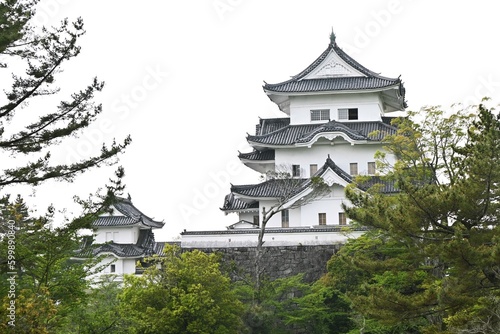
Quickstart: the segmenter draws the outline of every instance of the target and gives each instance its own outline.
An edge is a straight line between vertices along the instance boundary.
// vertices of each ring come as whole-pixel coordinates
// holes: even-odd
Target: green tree
[[[92,334],[115,333],[127,333],[126,320],[120,314],[119,309],[119,305],[118,295],[121,293],[120,282],[114,281],[112,277],[109,277],[109,280],[105,280],[89,289],[86,300],[78,305],[78,308],[73,311],[69,316],[63,327],[58,332],[62,334],[70,333],[77,334]]]
[[[91,83],[81,90],[71,94],[50,110],[46,107],[37,109],[36,104],[47,96],[58,94],[60,90],[55,85],[57,74],[61,71],[64,64],[77,56],[80,52],[78,41],[84,33],[83,22],[80,18],[71,23],[65,19],[58,28],[34,27],[30,23],[35,13],[37,0],[7,0],[0,3],[0,54],[5,59],[0,68],[5,72],[12,66],[17,73],[13,73],[9,89],[9,80],[2,80],[4,96],[0,105],[0,153],[6,161],[15,154],[16,158],[9,161],[18,163],[10,166],[3,165],[0,169],[0,190],[8,185],[17,185],[22,184],[37,185],[48,179],[71,181],[77,175],[91,168],[115,162],[115,158],[130,142],[129,136],[120,145],[115,142],[108,146],[103,145],[100,154],[82,159],[73,163],[63,164],[54,163],[51,158],[53,151],[65,138],[76,137],[95,120],[102,110],[102,106],[94,102],[95,95],[103,89],[104,83],[94,78]],[[24,121],[21,129],[17,126],[5,126],[15,122],[18,118]]]
[[[345,193],[352,204],[344,207],[350,218],[361,224],[378,230],[378,239],[357,246],[367,251],[361,262],[358,251],[342,263],[352,271],[359,274],[359,285],[350,293],[354,308],[369,319],[376,319],[390,325],[405,323],[421,332],[447,332],[450,323],[459,324],[477,320],[481,312],[468,312],[474,308],[484,309],[484,297],[498,297],[500,292],[499,197],[500,173],[496,167],[500,161],[500,120],[493,110],[479,104],[476,111],[467,108],[446,118],[439,108],[431,107],[398,122],[398,132],[394,135],[386,137],[387,150],[399,159],[391,166],[383,154],[379,154],[379,165],[386,173],[386,181],[394,183],[400,192],[392,197],[379,193],[380,186],[376,185],[363,194],[351,186]],[[417,116],[424,118],[421,122],[414,121]]]
[[[242,326],[240,316],[242,312],[242,304],[236,298],[231,289],[229,277],[223,275],[219,267],[219,258],[214,254],[208,255],[198,250],[180,253],[180,249],[176,247],[166,246],[165,256],[148,259],[151,265],[147,268],[142,276],[126,276],[124,280],[124,288],[120,296],[122,316],[130,321],[129,329],[130,333],[225,333],[229,334],[238,333]]]
[[[105,85],[95,78],[81,89],[65,96],[56,85],[56,79],[66,63],[80,54],[79,40],[85,32],[80,18],[72,22],[65,20],[57,27],[48,28],[31,25],[38,0],[5,0],[0,3],[0,54],[2,58],[0,69],[3,96],[0,101],[0,193],[7,194],[11,186],[26,185],[34,187],[48,180],[71,181],[78,175],[93,168],[114,164],[117,156],[130,144],[130,137],[126,138],[120,143],[103,144],[100,153],[69,163],[58,163],[52,157],[61,144],[71,138],[78,138],[82,131],[91,124],[102,111],[102,107],[93,100]],[[54,221],[54,208],[49,208],[48,213],[38,217],[31,216],[22,200],[10,202],[7,196],[0,201],[3,206],[0,218],[0,261],[2,280],[0,284],[2,304],[8,301],[5,276],[8,271],[18,273],[16,296],[15,302],[19,312],[15,327],[8,327],[10,331],[39,333],[52,332],[62,324],[64,319],[85,297],[87,270],[85,264],[70,263],[72,252],[78,247],[79,239],[76,231],[82,228],[88,228],[94,217],[108,207],[116,193],[122,190],[123,169],[119,167],[116,173],[117,179],[107,186],[105,193],[86,200],[76,199],[83,207],[82,215],[68,221]],[[8,250],[10,232],[15,233],[15,268],[9,266]],[[47,103],[60,96],[62,101],[51,106]],[[2,307],[2,319],[6,319]]]
[[[294,276],[263,282],[261,289],[261,300],[259,304],[254,303],[253,294],[255,293],[253,284],[241,280],[234,283],[234,289],[239,299],[244,303],[245,309],[243,319],[250,333],[268,334],[303,333],[311,334],[318,333],[347,333],[354,325],[350,318],[350,305],[341,293],[335,290],[322,279],[314,283],[303,282],[303,273]]]
[[[89,287],[86,278],[91,273],[90,268],[97,264],[97,259],[90,259],[84,262],[78,262],[72,261],[72,256],[81,243],[78,234],[78,225],[70,224],[53,228],[52,207],[46,215],[39,217],[31,217],[27,207],[19,195],[14,202],[9,202],[7,197],[2,200],[4,206],[1,215],[2,226],[11,226],[15,234],[15,238],[9,238],[6,230],[0,237],[0,294],[5,304],[14,299],[18,312],[16,316],[16,326],[9,329],[14,332],[27,333],[26,328],[34,328],[43,329],[52,332],[64,323],[68,315],[72,313],[87,296],[86,291]],[[14,298],[8,296],[11,286],[9,279],[13,277],[12,272],[16,272],[15,279],[16,287],[14,293]],[[1,308],[0,313],[2,319],[7,319],[6,308]],[[11,258],[9,255],[11,247],[14,251]]]

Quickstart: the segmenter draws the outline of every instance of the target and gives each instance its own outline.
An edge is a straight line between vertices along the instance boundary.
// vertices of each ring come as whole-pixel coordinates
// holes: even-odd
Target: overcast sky
[[[406,96],[410,111],[426,105],[450,105],[455,102],[478,103],[483,96],[491,96],[496,105],[500,99],[500,83],[497,6],[494,1],[366,0],[359,1],[211,0],[150,0],[146,1],[114,0],[98,1],[42,0],[37,21],[44,24],[55,24],[65,17],[83,17],[87,31],[82,43],[82,53],[65,70],[59,81],[65,92],[83,88],[94,75],[106,82],[106,88],[99,98],[104,107],[103,114],[82,138],[61,147],[56,157],[67,162],[100,148],[102,141],[121,140],[129,133],[134,141],[120,161],[126,171],[125,183],[135,205],[146,214],[165,222],[165,228],[156,234],[159,241],[170,240],[183,230],[223,229],[238,219],[235,214],[226,216],[219,210],[230,184],[258,183],[258,175],[242,165],[237,158],[238,150],[248,152],[246,133],[253,133],[258,119],[284,116],[262,91],[263,81],[274,83],[286,80],[304,69],[322,53],[328,45],[332,27],[336,35],[338,45],[364,66],[387,77],[401,76],[407,91]],[[73,185],[50,183],[38,190],[30,199],[42,207],[49,202],[63,208],[74,194],[85,195],[102,185],[113,171],[108,169],[87,174]]]

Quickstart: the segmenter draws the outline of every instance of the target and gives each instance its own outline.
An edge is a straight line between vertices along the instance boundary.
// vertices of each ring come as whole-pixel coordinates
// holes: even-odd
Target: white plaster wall
[[[312,123],[310,119],[310,111],[317,109],[330,109],[330,116],[331,120],[338,120],[338,114],[337,110],[340,108],[358,108],[358,121],[380,121],[383,113],[381,106],[381,102],[378,93],[363,93],[365,94],[353,93],[347,94],[334,94],[314,95],[294,96],[290,97],[290,120],[291,124],[308,124]],[[321,121],[320,124],[326,121]]]
[[[270,228],[264,236],[264,246],[288,246],[311,245],[328,245],[340,243],[344,243],[350,238],[357,238],[365,232],[360,231],[355,231],[346,235],[340,232],[323,232],[271,233]],[[255,247],[257,243],[258,233],[242,233],[240,234],[224,234],[202,235],[183,235],[181,239],[181,248],[203,248],[208,247],[219,248],[242,247]]]
[[[259,207],[260,221],[262,224],[262,213],[264,207],[268,211],[270,207],[276,204],[276,201],[262,200],[259,203]],[[281,213],[277,213],[268,221],[267,226],[268,227],[281,227]],[[290,226],[292,226],[291,223],[290,221]]]
[[[326,213],[327,217],[327,225],[339,225],[338,216],[339,212],[343,212],[341,205],[343,203],[350,204],[345,198],[344,189],[341,185],[334,185],[332,193],[327,196],[318,199],[298,208],[291,209],[289,213],[289,228],[317,226],[319,225],[318,213]],[[281,212],[273,216],[269,221],[267,225],[268,228],[281,228]],[[271,201],[261,201],[261,210],[263,205],[267,208],[271,207],[274,203]]]
[[[328,156],[341,168],[348,173],[350,172],[350,163],[358,163],[358,173],[361,174],[367,173],[368,168],[367,163],[375,161],[374,156],[377,151],[382,149],[382,144],[358,145],[352,145],[347,142],[343,144],[327,145],[316,144],[309,148],[305,147],[297,148],[284,148],[276,150],[275,155],[276,166],[288,166],[291,170],[291,165],[300,165],[303,173],[302,177],[310,177],[310,164],[317,164],[319,170],[324,165]],[[393,156],[388,156],[388,160],[394,161]]]
[[[99,227],[96,233],[95,242],[98,243],[103,243],[108,242],[107,237],[107,233],[111,233],[111,235],[113,242],[118,243],[126,244],[131,243],[136,243],[137,241],[139,229],[138,227]]]
[[[254,216],[260,214],[257,212],[241,212],[243,213],[239,213],[239,220],[245,220],[249,222],[253,222],[253,218]]]
[[[343,197],[333,196],[316,200],[308,205],[302,207],[302,214],[301,216],[302,224],[306,226],[319,226],[319,222],[318,213],[326,213],[326,225],[339,225],[338,216],[339,212],[343,212],[341,204],[348,201]]]
[[[122,271],[123,274],[135,274],[136,266],[137,259],[128,259],[128,258],[122,260],[123,264]]]

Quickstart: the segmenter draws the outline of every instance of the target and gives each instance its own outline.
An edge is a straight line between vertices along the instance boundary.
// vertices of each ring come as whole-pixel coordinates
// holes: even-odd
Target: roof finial
[[[330,35],[330,45],[332,46],[336,44],[336,36],[333,30],[333,26],[332,29],[332,31]]]

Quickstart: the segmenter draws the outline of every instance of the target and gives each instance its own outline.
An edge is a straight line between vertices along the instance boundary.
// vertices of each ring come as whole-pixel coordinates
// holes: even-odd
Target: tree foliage
[[[84,262],[72,262],[73,252],[79,247],[80,239],[78,232],[78,225],[69,224],[63,226],[53,227],[53,211],[51,207],[48,213],[39,217],[32,217],[22,198],[18,196],[12,203],[7,197],[2,200],[3,204],[0,221],[4,230],[0,237],[0,264],[1,272],[0,293],[4,303],[14,299],[17,313],[15,330],[25,333],[20,329],[32,327],[52,332],[63,324],[68,316],[86,297],[86,291],[88,284],[86,278],[90,273],[89,268],[96,263],[96,259],[90,259]],[[14,296],[8,298],[11,286],[8,278],[15,277],[15,287]],[[15,233],[15,238],[9,238],[5,226],[12,226]],[[6,319],[5,308],[1,308],[2,319]],[[11,247],[14,251],[12,257],[6,255]]]
[[[36,10],[37,0],[8,0],[0,3],[0,24],[2,28],[0,35],[0,55],[5,59],[1,67],[4,72],[13,67],[16,72],[12,74],[10,88],[3,86],[4,97],[0,101],[0,152],[4,157],[16,155],[16,164],[8,167],[2,166],[0,173],[0,189],[8,185],[24,184],[37,185],[46,180],[50,179],[71,181],[77,175],[91,168],[115,162],[114,157],[130,143],[129,136],[121,143],[113,142],[110,146],[103,145],[99,154],[71,163],[63,164],[52,161],[53,149],[68,137],[77,137],[83,129],[89,126],[102,111],[102,106],[94,102],[94,96],[103,89],[104,83],[95,78],[84,88],[71,94],[50,110],[43,108],[37,108],[37,103],[47,96],[58,94],[61,90],[55,85],[57,76],[62,70],[64,64],[79,55],[80,51],[78,41],[85,32],[82,19],[71,22],[63,20],[58,28],[35,27],[30,24]],[[18,119],[22,119],[24,123],[21,128],[13,125]]]
[[[230,279],[220,272],[218,257],[214,254],[208,255],[197,250],[180,253],[180,249],[167,245],[164,256],[149,259],[151,265],[147,268],[142,276],[125,276],[123,292],[119,296],[121,303],[121,315],[130,321],[129,333],[209,333],[226,334],[237,333],[241,328],[242,324],[240,318],[242,306],[230,288]]]
[[[77,138],[98,116],[102,111],[101,105],[95,102],[95,97],[104,88],[104,83],[95,78],[73,93],[62,92],[55,83],[66,64],[80,54],[79,40],[85,32],[82,19],[78,18],[73,23],[66,19],[58,27],[38,27],[32,24],[38,0],[5,0],[0,3],[0,70],[2,93],[0,101],[0,193],[5,194],[12,190],[8,186],[28,185],[35,187],[48,180],[73,181],[76,176],[93,168],[114,164],[117,156],[131,143],[129,136],[120,143],[114,141],[108,145],[103,144],[100,152],[74,162],[62,163],[53,158],[68,139]],[[49,207],[47,213],[36,215],[29,213],[24,201],[19,197],[13,202],[7,196],[0,200],[0,261],[1,273],[0,294],[2,304],[15,301],[6,294],[8,288],[7,275],[17,274],[15,294],[16,316],[16,327],[10,326],[8,330],[26,333],[52,333],[61,327],[66,319],[86,297],[88,268],[85,263],[71,263],[72,252],[79,247],[78,229],[90,227],[90,222],[112,202],[114,195],[122,190],[123,169],[119,167],[115,174],[117,178],[105,187],[105,193],[85,200],[77,198],[77,202],[83,205],[81,215],[71,220],[55,221],[55,207]],[[7,257],[9,247],[15,247],[15,259],[11,260]],[[6,319],[6,310],[3,306],[1,312],[2,319]],[[59,103],[49,104],[59,98]]]
[[[388,165],[383,153],[378,155],[379,165],[384,171],[386,180],[394,183],[401,192],[392,196],[382,195],[377,186],[362,194],[353,186],[345,191],[352,205],[344,205],[349,217],[359,223],[376,229],[375,234],[352,242],[351,246],[343,249],[330,265],[330,272],[340,285],[346,271],[354,275],[347,291],[356,311],[368,319],[373,319],[390,326],[406,326],[416,332],[446,332],[453,323],[456,332],[458,324],[479,319],[481,312],[469,312],[474,309],[484,310],[485,298],[491,303],[497,301],[500,290],[499,198],[500,172],[497,167],[500,161],[500,119],[494,110],[479,104],[476,110],[466,109],[446,117],[440,109],[433,107],[422,110],[423,122],[414,121],[417,114],[411,113],[409,118],[399,119],[397,134],[386,137],[387,150],[398,158],[396,165]]]

